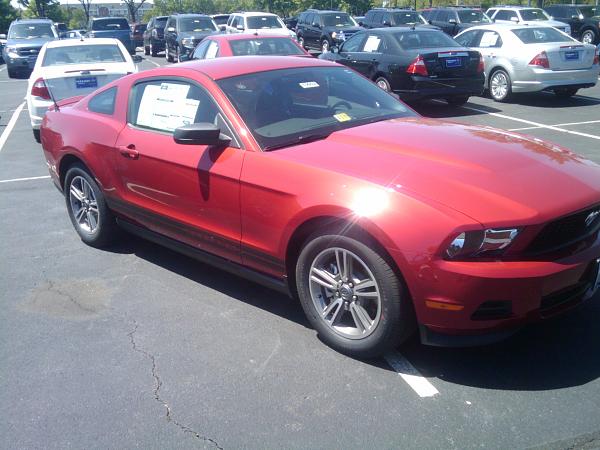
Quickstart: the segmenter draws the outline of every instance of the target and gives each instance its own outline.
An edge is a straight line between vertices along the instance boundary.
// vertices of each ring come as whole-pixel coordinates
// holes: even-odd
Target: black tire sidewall
[[[405,307],[408,301],[402,282],[398,279],[393,270],[381,256],[364,243],[353,237],[341,236],[333,234],[324,234],[308,239],[299,256],[296,267],[296,276],[297,290],[301,305],[308,319],[317,332],[319,336],[326,344],[342,353],[361,358],[369,358],[379,356],[399,343],[410,333],[403,333],[403,328],[410,329],[410,319],[409,310]],[[368,337],[361,339],[349,339],[338,334],[323,322],[311,298],[308,277],[311,265],[315,257],[322,251],[332,246],[344,248],[358,255],[367,265],[373,273],[378,283],[381,294],[381,318],[377,327]]]
[[[377,76],[375,80],[376,85],[380,80],[385,82],[387,86],[387,88],[386,92],[392,92],[391,90],[391,86],[389,82],[386,78],[382,76]]]
[[[104,196],[97,183],[83,165],[79,164],[74,164],[68,170],[65,176],[64,188],[65,199],[68,213],[73,226],[83,242],[94,247],[101,247],[107,245],[114,237],[116,227],[113,215],[107,206]],[[72,180],[78,176],[83,177],[90,185],[95,195],[99,213],[98,226],[95,232],[89,233],[79,227],[72,210],[70,200],[70,188]]]

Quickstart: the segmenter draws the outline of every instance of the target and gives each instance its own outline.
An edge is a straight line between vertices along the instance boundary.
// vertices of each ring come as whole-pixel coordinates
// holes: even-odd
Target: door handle
[[[117,147],[122,156],[131,159],[135,160],[139,158],[139,152],[135,149],[135,145],[134,144],[130,144],[127,146],[119,146]]]

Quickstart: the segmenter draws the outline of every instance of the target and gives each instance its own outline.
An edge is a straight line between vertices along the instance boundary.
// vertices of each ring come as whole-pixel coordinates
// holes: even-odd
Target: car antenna
[[[56,111],[60,112],[60,109],[58,104],[51,90],[49,85],[46,85],[48,92],[53,103]],[[44,82],[45,84],[45,81]]]

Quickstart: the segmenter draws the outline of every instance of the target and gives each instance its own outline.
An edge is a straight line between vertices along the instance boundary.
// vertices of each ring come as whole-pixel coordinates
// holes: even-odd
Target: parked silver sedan
[[[558,97],[569,97],[575,95],[579,89],[592,87],[597,83],[600,70],[598,50],[594,45],[581,43],[568,35],[549,26],[514,25],[510,24],[490,24],[470,28],[457,35],[454,39],[461,45],[480,52],[483,56],[486,79],[485,87],[489,90],[491,97],[497,101],[507,101],[514,93],[545,91],[553,91]]]

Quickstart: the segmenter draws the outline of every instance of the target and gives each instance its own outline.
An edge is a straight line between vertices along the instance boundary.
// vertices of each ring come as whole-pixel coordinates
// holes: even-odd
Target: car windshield
[[[125,30],[130,30],[127,20],[123,18],[123,19],[116,18],[114,19],[110,19],[94,20],[92,23],[92,31],[104,31]]]
[[[413,116],[416,114],[403,104],[368,80],[349,69],[342,67],[305,67],[253,73],[221,80],[217,82],[233,104],[241,116],[246,118],[247,124],[260,146],[266,151],[326,137],[333,132],[387,119]]]
[[[591,6],[587,7],[581,7],[580,10],[581,14],[586,18],[591,18],[593,17],[600,16],[600,7],[596,6]]]
[[[8,35],[8,39],[25,39],[46,38],[50,38],[55,37],[52,27],[49,23],[24,23],[20,24],[15,24],[10,27],[10,30]]]
[[[284,28],[284,25],[280,22],[276,16],[252,16],[247,18],[247,29],[271,29]]]
[[[478,23],[482,22],[487,23],[491,23],[491,19],[480,10],[459,10],[457,12],[461,23]]]
[[[433,48],[456,47],[460,47],[460,45],[445,33],[437,31],[418,31],[403,32],[399,32],[392,34],[401,47],[405,50],[423,48]]]
[[[230,46],[234,56],[257,55],[305,55],[305,53],[289,39],[283,38],[258,38],[252,39],[234,40],[230,41]]]
[[[573,42],[574,40],[551,27],[545,27],[543,28],[523,28],[510,30],[525,44],[531,44],[563,42]]]
[[[229,15],[223,15],[221,16],[217,16],[213,17],[213,19],[217,25],[226,25],[228,21],[229,17]]]
[[[357,23],[347,14],[341,13],[337,14],[336,12],[331,14],[326,14],[322,15],[323,21],[323,25],[329,27],[329,26],[342,27],[353,26],[357,26]]]
[[[167,17],[163,17],[165,18],[157,18],[155,21],[154,26],[157,28],[164,28],[166,24],[167,20]]]
[[[81,64],[116,63],[120,63],[126,61],[118,45],[112,44],[88,45],[82,45],[66,46],[47,48],[44,58],[42,66],[46,67],[51,66]]]
[[[180,20],[180,26],[179,31],[184,32],[189,32],[212,31],[216,31],[217,29],[214,23],[211,18],[205,17],[199,17],[197,18],[185,18]]]
[[[520,11],[522,20],[527,21],[546,21],[551,19],[542,9],[524,9]]]
[[[406,12],[397,12],[393,14],[394,22],[396,24],[408,24],[427,23],[425,19],[417,12],[408,11]]]

